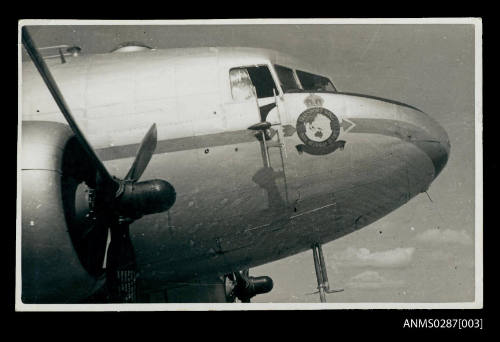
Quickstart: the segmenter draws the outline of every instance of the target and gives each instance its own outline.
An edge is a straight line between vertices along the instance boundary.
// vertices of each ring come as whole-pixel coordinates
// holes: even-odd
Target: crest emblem
[[[340,133],[340,124],[338,118],[330,111],[325,108],[319,107],[312,107],[301,113],[299,117],[298,117],[296,129],[299,137],[307,146],[319,148],[324,148],[334,144]]]
[[[336,141],[340,133],[340,124],[338,118],[330,111],[322,107],[311,107],[299,115],[296,127],[297,133],[300,139],[304,144],[295,146],[300,155],[303,152],[313,155],[323,155],[331,153],[339,149],[343,149],[346,142],[341,140]]]

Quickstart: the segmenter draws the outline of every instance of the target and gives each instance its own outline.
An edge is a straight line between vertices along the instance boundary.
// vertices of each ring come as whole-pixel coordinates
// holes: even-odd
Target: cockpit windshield
[[[296,70],[296,74],[300,81],[304,90],[309,91],[313,91],[336,92],[336,89],[330,80],[326,77],[298,70]]]
[[[280,84],[282,89],[284,93],[290,92],[294,92],[301,91],[300,85],[298,83],[292,69],[278,65],[275,65],[275,69],[279,79]]]
[[[284,93],[303,92],[303,91],[310,92],[336,92],[336,89],[330,80],[326,77],[299,70],[294,71],[293,69],[279,65],[274,65],[282,89]]]

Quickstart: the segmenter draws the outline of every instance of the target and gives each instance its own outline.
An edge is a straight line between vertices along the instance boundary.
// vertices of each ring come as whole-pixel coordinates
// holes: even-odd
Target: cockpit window
[[[270,97],[274,96],[274,93],[279,94],[274,81],[268,67],[266,66],[254,66],[252,67],[248,67],[246,68],[254,85],[256,89],[258,99],[259,98],[263,98]]]
[[[296,72],[299,79],[305,91],[317,91],[336,92],[336,89],[330,80],[326,77],[317,75],[303,71],[297,70]]]
[[[297,82],[292,69],[278,65],[275,65],[275,69],[277,73],[283,92],[288,92],[299,91],[301,90],[299,85]]]
[[[246,100],[253,97],[262,98],[270,97],[274,96],[274,93],[278,94],[278,91],[268,67],[266,66],[252,66],[250,67],[234,68],[230,70],[230,77],[232,96],[234,100]]]
[[[233,99],[239,101],[244,101],[256,96],[255,89],[252,83],[250,76],[248,72],[245,68],[236,68],[230,70],[230,77],[231,91]]]

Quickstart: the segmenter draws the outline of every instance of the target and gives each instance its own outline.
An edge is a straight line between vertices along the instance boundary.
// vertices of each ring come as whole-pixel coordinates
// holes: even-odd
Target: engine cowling
[[[77,142],[68,126],[60,123],[35,121],[22,122],[21,179],[22,194],[21,205],[21,261],[22,289],[21,298],[24,303],[67,303],[76,302],[90,295],[99,285],[99,271],[92,269],[92,263],[97,264],[103,255],[94,256],[94,261],[85,260],[90,257],[83,252],[89,248],[75,248],[75,236],[79,235],[77,225],[71,226],[70,222],[75,218],[75,195],[78,184],[82,182],[84,175],[92,172],[89,168],[84,155],[80,153]],[[99,239],[94,236],[92,241],[102,243]]]

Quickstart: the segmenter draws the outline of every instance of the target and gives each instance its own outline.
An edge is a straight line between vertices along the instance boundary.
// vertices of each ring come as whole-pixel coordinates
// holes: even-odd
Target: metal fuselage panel
[[[326,243],[368,225],[402,205],[427,188],[446,162],[449,146],[446,132],[427,115],[411,107],[382,100],[337,93],[303,93],[283,94],[276,98],[277,107],[268,114],[268,121],[278,124],[272,130],[282,139],[284,159],[280,157],[279,147],[269,149],[269,164],[265,160],[262,141],[247,127],[260,120],[255,100],[242,103],[231,102],[228,68],[251,63],[223,57],[220,52],[188,57],[155,55],[147,52],[129,58],[100,56],[81,62],[66,72],[60,71],[66,66],[55,68],[54,75],[84,131],[111,173],[123,177],[131,165],[142,136],[154,121],[158,127],[158,147],[142,179],[162,178],[169,181],[176,189],[178,199],[169,212],[146,216],[133,223],[130,230],[144,288],[166,285],[180,281],[252,267],[304,251],[314,243]],[[338,137],[326,148],[310,148],[299,135],[302,114],[310,108],[326,108],[339,122]],[[36,76],[26,72],[23,77],[23,120],[64,121]],[[262,56],[252,64],[271,63],[269,56]]]

